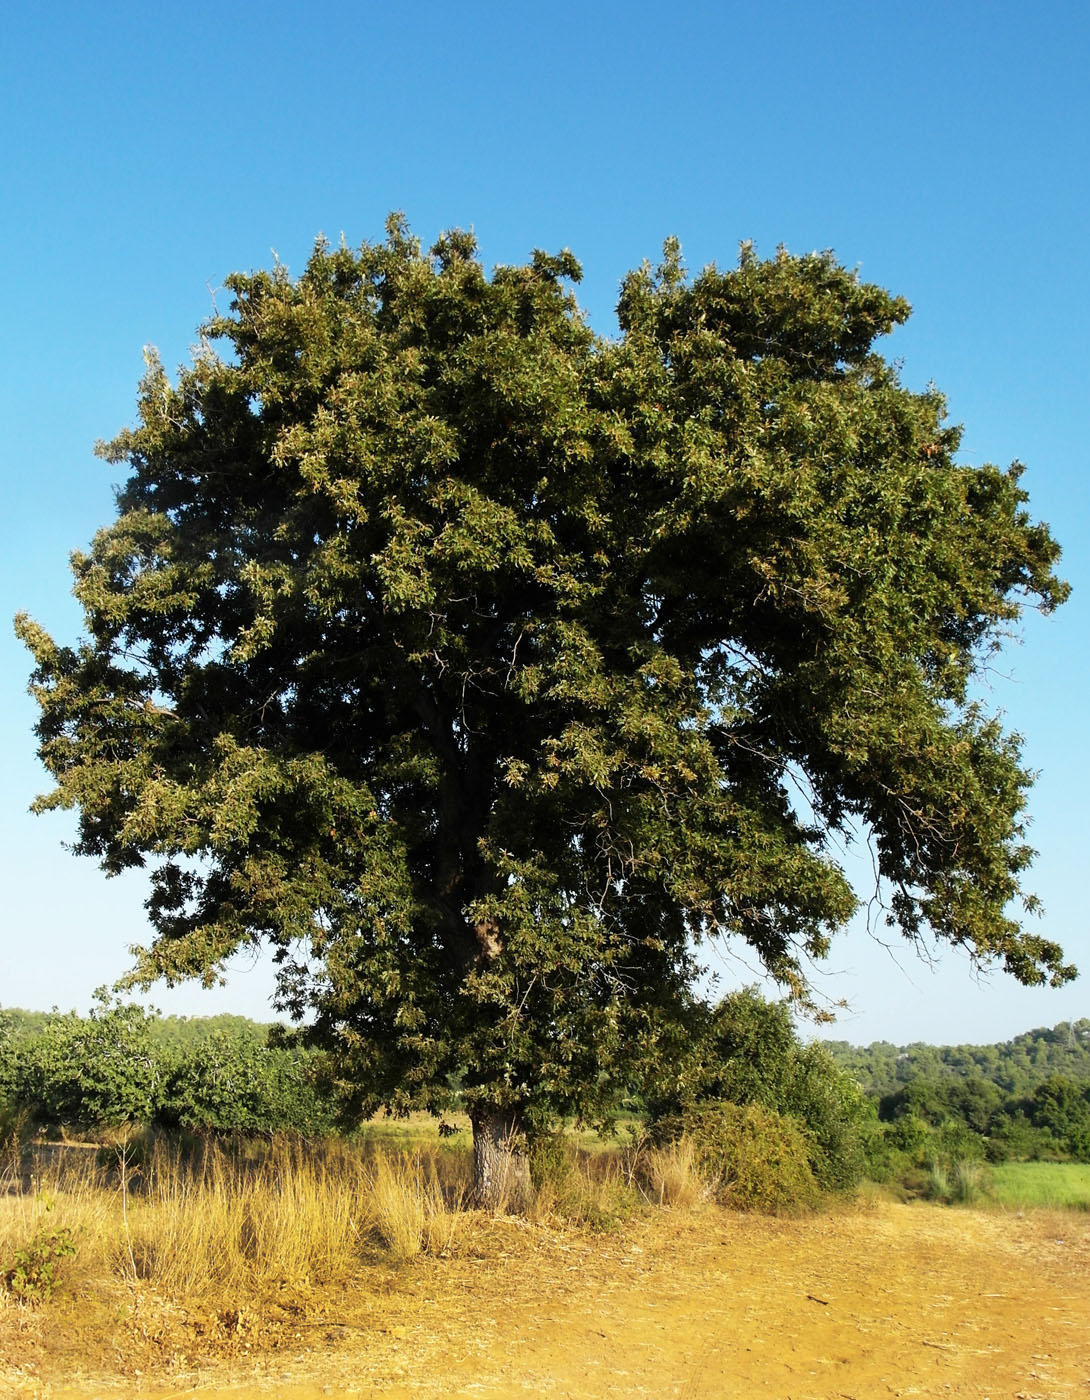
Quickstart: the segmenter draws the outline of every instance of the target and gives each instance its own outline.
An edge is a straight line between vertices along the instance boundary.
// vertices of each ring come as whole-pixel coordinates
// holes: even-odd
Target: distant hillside
[[[829,1052],[862,1086],[869,1096],[882,1099],[913,1080],[985,1079],[1010,1096],[1030,1094],[1038,1085],[1055,1076],[1077,1082],[1090,1082],[1090,1020],[1082,1019],[1026,1032],[1009,1041],[990,1045],[933,1046],[920,1042],[901,1047],[881,1040],[863,1048],[843,1041],[825,1042]]]

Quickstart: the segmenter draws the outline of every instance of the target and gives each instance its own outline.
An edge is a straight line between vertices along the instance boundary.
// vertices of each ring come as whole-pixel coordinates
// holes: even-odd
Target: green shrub
[[[885,1126],[885,1140],[889,1147],[905,1155],[908,1159],[917,1162],[933,1151],[933,1131],[929,1123],[913,1112],[907,1112]]]
[[[934,1147],[936,1152],[945,1159],[951,1162],[962,1160],[978,1162],[985,1159],[987,1144],[986,1139],[963,1123],[955,1121],[947,1121],[934,1133]]]
[[[315,1057],[293,1039],[271,1044],[268,1030],[238,1018],[220,1017],[202,1025],[173,1024],[168,1028],[142,1007],[116,1002],[100,991],[89,1017],[53,1011],[28,1028],[25,1013],[0,1012],[0,1108],[28,1114],[37,1127],[70,1125],[98,1130],[132,1123],[198,1131],[269,1133],[284,1131],[315,1137],[333,1130],[333,1103],[321,1092],[312,1073]],[[0,1119],[0,1138],[11,1136]]]
[[[811,1164],[815,1144],[796,1121],[762,1105],[720,1102],[695,1105],[679,1116],[660,1122],[658,1136],[677,1140],[687,1133],[696,1145],[699,1168],[720,1201],[734,1208],[774,1213],[813,1207],[821,1192]]]
[[[24,1302],[43,1302],[51,1297],[58,1283],[58,1266],[61,1260],[75,1255],[76,1247],[70,1231],[66,1229],[48,1230],[41,1226],[26,1247],[15,1251],[10,1262],[0,1275],[0,1282],[8,1292]]]
[[[97,993],[97,1005],[88,1018],[54,1012],[46,1018],[42,1031],[22,1044],[14,1068],[14,1101],[31,1109],[41,1124],[117,1125],[132,1121],[147,1121],[156,1103],[162,1079],[160,1059],[150,1033],[151,1014],[140,1006],[112,1003],[104,991]]]
[[[866,1170],[869,1140],[877,1131],[877,1112],[857,1083],[841,1069],[822,1045],[812,1044],[797,1049],[790,1059],[779,1102],[768,1106],[797,1120],[804,1129],[811,1145],[809,1160],[815,1179],[825,1191],[848,1191],[858,1185]]]
[[[1051,1137],[1059,1148],[1061,1154],[1079,1162],[1090,1162],[1090,1084],[1080,1084],[1055,1074],[1037,1087],[1021,1107],[1035,1128]]]
[[[730,993],[694,1028],[693,1041],[672,1083],[651,1103],[652,1119],[684,1117],[703,1104],[729,1102],[738,1106],[756,1105],[793,1122],[807,1144],[807,1159],[812,1177],[824,1191],[847,1191],[857,1185],[865,1173],[870,1140],[877,1134],[877,1112],[856,1082],[836,1062],[823,1046],[800,1044],[787,1003],[766,1001],[754,987]]]
[[[330,1130],[333,1121],[330,1106],[321,1098],[309,1074],[306,1053],[296,1047],[271,1046],[253,1035],[215,1029],[201,1041],[173,1055],[156,1120],[165,1127],[224,1132],[295,1132],[314,1136]]]

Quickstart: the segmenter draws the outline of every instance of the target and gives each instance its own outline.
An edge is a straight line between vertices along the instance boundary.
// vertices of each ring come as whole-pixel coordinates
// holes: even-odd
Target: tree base
[[[496,1213],[520,1213],[526,1210],[532,1198],[532,1188],[525,1133],[522,1126],[521,1115],[517,1108],[494,1109],[482,1108],[472,1112],[474,1172],[473,1199],[476,1207]]]

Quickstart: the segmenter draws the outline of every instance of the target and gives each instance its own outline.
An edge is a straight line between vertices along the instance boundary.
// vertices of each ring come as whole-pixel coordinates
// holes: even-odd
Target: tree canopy
[[[830,838],[862,828],[871,838],[889,919],[913,940],[930,932],[1028,983],[1072,977],[1058,945],[1023,928],[1027,773],[1017,739],[974,700],[971,681],[1028,602],[1049,611],[1066,596],[1050,531],[1028,517],[1020,467],[965,466],[938,391],[909,391],[874,342],[908,317],[908,305],[822,254],[762,260],[746,245],[735,269],[686,274],[676,242],[622,282],[616,337],[595,335],[573,298],[581,267],[568,251],[485,273],[471,235],[448,232],[426,253],[396,216],[383,243],[317,247],[297,281],[283,267],[230,277],[231,309],[208,320],[192,363],[172,381],[150,351],[136,425],[99,450],[127,468],[115,519],[72,564],[87,636],[67,648],[25,617],[17,625],[35,657],[41,757],[57,784],[37,805],[79,811],[79,849],[111,872],[150,864],[152,940],[136,967],[142,978],[210,977],[239,946],[267,941],[276,951],[282,1007],[315,1015],[313,1034],[338,1048],[337,1070],[357,1108],[441,1108],[457,1075],[479,1122],[595,1109],[681,1036],[705,939],[738,940],[795,996],[857,904]]]

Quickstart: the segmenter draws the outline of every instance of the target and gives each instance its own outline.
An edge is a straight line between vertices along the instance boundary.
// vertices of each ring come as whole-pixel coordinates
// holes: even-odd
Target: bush
[[[1063,1155],[1061,1146],[1046,1128],[1038,1127],[1031,1123],[1024,1111],[1016,1109],[1012,1112],[1003,1112],[995,1117],[987,1144],[986,1155],[991,1162],[1043,1160],[1055,1159]]]
[[[9,1012],[0,1011],[0,1103],[9,1101],[15,1092],[18,1060],[18,1052],[13,1018]]]
[[[18,1152],[24,1143],[32,1136],[34,1124],[32,1111],[24,1105],[14,1102],[0,1102],[0,1152],[7,1151]]]
[[[754,987],[728,994],[705,1018],[672,1085],[651,1104],[652,1119],[675,1119],[694,1113],[703,1104],[755,1105],[792,1122],[805,1143],[810,1174],[823,1191],[847,1191],[858,1185],[866,1170],[871,1143],[878,1133],[876,1112],[858,1084],[836,1062],[823,1046],[800,1044],[787,1003],[765,1001]]]
[[[1059,1147],[1062,1154],[1080,1162],[1090,1162],[1090,1084],[1080,1084],[1055,1074],[1038,1086],[1022,1105],[1026,1115],[1035,1128],[1049,1135]]]
[[[334,1129],[333,1101],[321,1092],[312,1071],[316,1057],[294,1041],[270,1044],[267,1030],[236,1018],[220,1018],[180,1036],[142,1007],[113,1002],[101,991],[89,1017],[53,1011],[29,1031],[16,1014],[0,1012],[0,1140],[10,1136],[4,1115],[16,1120],[26,1113],[37,1127],[75,1126],[96,1130],[129,1123],[223,1133],[288,1132],[317,1137]]]
[[[76,1255],[76,1245],[69,1230],[39,1228],[26,1246],[15,1251],[10,1262],[0,1275],[0,1284],[22,1302],[41,1302],[50,1299],[58,1283],[58,1267],[61,1260]]]
[[[694,1142],[699,1169],[719,1201],[733,1208],[774,1213],[812,1207],[819,1200],[820,1188],[810,1164],[816,1145],[796,1121],[760,1104],[739,1105],[728,1102],[698,1104],[677,1117],[660,1122],[658,1131],[663,1140],[677,1142],[687,1135]]]
[[[51,1013],[40,1033],[21,1044],[14,1066],[12,1097],[16,1103],[28,1107],[41,1125],[79,1124],[84,1126],[115,1125],[132,1121],[146,1122],[154,1111],[162,1081],[162,1065],[150,1031],[151,1014],[138,1005],[111,1004],[104,991],[98,994],[98,1005],[86,1019],[71,1013]]]
[[[805,1130],[811,1145],[809,1160],[815,1179],[825,1191],[848,1191],[858,1185],[866,1171],[869,1141],[877,1131],[877,1112],[857,1083],[841,1070],[823,1046],[812,1044],[796,1050],[790,1060],[780,1102],[771,1106],[797,1120]]]
[[[332,1115],[329,1105],[322,1101],[308,1073],[307,1056],[297,1048],[272,1047],[256,1036],[217,1030],[175,1057],[168,1069],[157,1121],[163,1126],[222,1132],[293,1132],[314,1136],[332,1128]]]

